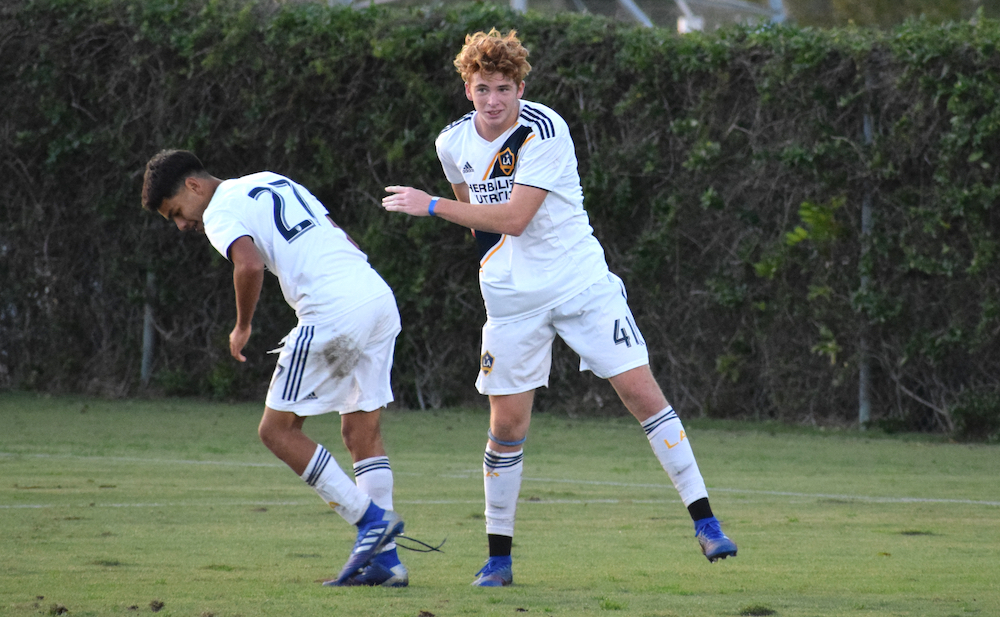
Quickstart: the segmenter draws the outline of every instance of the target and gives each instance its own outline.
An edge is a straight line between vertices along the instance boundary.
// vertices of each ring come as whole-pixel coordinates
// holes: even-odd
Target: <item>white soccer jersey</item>
[[[204,229],[213,246],[228,259],[228,251],[232,243],[243,235],[251,237],[268,270],[278,277],[286,302],[295,310],[300,322],[306,324],[326,323],[381,295],[391,293],[389,287],[368,263],[367,257],[350,242],[344,231],[334,226],[326,216],[326,209],[307,189],[283,176],[270,172],[260,172],[239,178],[227,180],[219,185],[203,216]]]
[[[471,112],[444,129],[436,140],[437,152],[446,176],[451,184],[468,184],[471,203],[486,204],[508,202],[514,183],[547,190],[548,194],[524,232],[518,237],[474,231],[480,250],[480,285],[488,316],[494,321],[506,321],[541,312],[568,300],[608,274],[603,248],[594,236],[585,210],[574,145],[566,122],[551,109],[540,104],[522,100],[516,124],[492,143],[481,137],[475,127],[475,112]]]

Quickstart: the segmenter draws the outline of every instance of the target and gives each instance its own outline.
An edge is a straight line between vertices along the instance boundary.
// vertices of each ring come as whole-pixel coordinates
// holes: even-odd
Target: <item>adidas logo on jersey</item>
[[[470,162],[466,162],[462,170],[462,173],[473,173],[474,169]]]
[[[315,392],[312,392],[306,396],[304,400],[316,400],[319,398],[318,397]]]

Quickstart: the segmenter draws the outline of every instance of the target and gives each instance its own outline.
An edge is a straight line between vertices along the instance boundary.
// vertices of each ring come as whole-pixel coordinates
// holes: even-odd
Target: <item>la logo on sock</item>
[[[679,431],[679,437],[677,443],[672,444],[666,439],[663,440],[669,450],[680,444],[684,440],[686,436],[684,430]]]

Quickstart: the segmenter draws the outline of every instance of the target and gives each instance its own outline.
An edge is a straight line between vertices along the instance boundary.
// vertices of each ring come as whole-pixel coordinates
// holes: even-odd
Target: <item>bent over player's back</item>
[[[376,297],[391,292],[379,275],[368,264],[366,255],[354,246],[344,231],[331,222],[322,203],[305,188],[286,177],[270,172],[261,172],[221,182],[204,214],[205,231],[213,245],[224,255],[232,242],[242,236],[250,236],[268,269],[277,276],[286,301],[295,310],[300,322],[321,323],[332,320]]]

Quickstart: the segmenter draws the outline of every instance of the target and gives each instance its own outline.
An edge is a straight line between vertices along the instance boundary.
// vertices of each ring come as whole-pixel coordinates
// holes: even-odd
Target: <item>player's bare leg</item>
[[[372,499],[352,482],[325,448],[312,440],[301,431],[305,418],[290,412],[278,411],[266,406],[258,430],[262,442],[316,491],[318,495],[349,523],[359,527],[359,538],[351,557],[333,584],[342,585],[364,567],[396,535],[402,531],[403,523],[399,517],[375,504]],[[366,551],[358,552],[358,544],[364,544]]]
[[[358,411],[341,415],[341,434],[345,445],[351,454],[354,462],[374,457],[386,456],[380,429],[380,423],[381,409],[369,412]]]
[[[506,443],[523,440],[527,434],[530,422],[534,396],[534,390],[526,392],[508,395],[493,395],[489,396],[491,409],[490,424],[490,431],[493,437],[499,438],[499,442],[489,438],[487,446],[498,452],[507,453],[521,450],[521,444],[511,446]]]
[[[630,412],[640,423],[644,422],[667,406],[668,402],[653,375],[648,364],[623,372],[608,379],[615,389],[623,403]]]
[[[303,433],[302,429],[305,419],[290,412],[278,411],[266,406],[258,430],[259,437],[265,446],[276,456],[285,463],[298,475],[302,475],[314,454],[317,444]]]
[[[667,401],[647,364],[614,376],[609,379],[624,404],[643,426],[655,455],[670,478],[694,522],[696,535],[703,552],[710,562],[737,555],[737,547],[722,531],[711,509],[706,488],[687,435],[679,418]]]
[[[266,447],[316,490],[320,497],[351,524],[356,524],[363,518],[372,500],[350,480],[326,449],[305,435],[302,430],[305,419],[290,412],[280,411],[266,407],[258,429],[259,436]]]
[[[523,445],[529,427],[534,395],[533,391],[509,395],[490,395],[491,414],[487,445],[484,458],[484,488],[486,503],[486,527],[489,545],[489,558],[483,568],[479,571],[473,585],[490,587],[511,585],[512,581],[511,552],[517,501],[519,495],[523,465]]]

